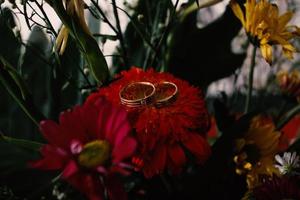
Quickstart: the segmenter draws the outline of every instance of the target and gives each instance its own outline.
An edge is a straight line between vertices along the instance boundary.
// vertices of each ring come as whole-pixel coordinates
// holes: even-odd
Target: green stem
[[[159,2],[156,7],[156,11],[153,24],[152,25],[150,39],[150,41],[151,45],[154,41],[155,40],[153,36],[154,36],[156,31],[158,30],[159,18],[161,12],[162,4],[163,3]],[[143,65],[143,70],[146,70],[149,64],[150,59],[152,51],[152,50],[149,46],[146,50],[145,59]],[[156,52],[154,51],[153,51],[154,53]]]
[[[123,9],[119,7],[116,8],[118,9],[125,13],[130,20],[130,23],[131,21],[133,27],[137,33],[142,39],[151,49],[154,53],[155,52],[155,48],[152,44],[150,40],[145,37],[146,35],[146,33],[143,33],[139,28],[135,22],[135,19],[128,14],[128,12]]]
[[[116,2],[115,0],[112,0],[112,3],[114,15],[116,22],[116,26],[118,31],[118,35],[117,33],[120,43],[120,44],[122,51],[125,67],[126,69],[128,66],[128,64],[127,53],[124,40],[121,28],[120,23],[117,7]]]
[[[286,113],[279,121],[276,128],[278,130],[282,129],[284,125],[290,121],[296,114],[300,113],[300,104],[296,106]]]
[[[104,22],[108,24],[110,27],[115,33],[116,34],[118,35],[118,31],[112,24],[108,19],[105,14],[102,10],[98,4],[98,2],[96,2],[93,0],[91,0],[92,3],[96,8],[102,17]]]
[[[253,84],[254,71],[255,65],[256,52],[257,48],[255,45],[253,48],[251,60],[250,66],[249,77],[248,86],[248,90],[246,100],[245,109],[245,113],[248,113],[249,111],[249,110],[251,103],[252,96]]]
[[[56,38],[57,36],[57,34],[48,17],[44,9],[43,10],[43,5],[38,3],[36,0],[35,3],[38,7],[42,13],[43,14],[45,23],[48,24],[49,28],[55,36]]]
[[[7,142],[11,144],[13,144],[17,146],[22,147],[26,149],[34,150],[38,151],[44,144],[37,142],[29,140],[21,139],[19,139],[11,137],[6,136],[1,133],[0,134],[0,140],[2,139]]]
[[[174,5],[170,19],[162,35],[155,48],[156,49],[154,53],[153,59],[150,65],[150,66],[154,66],[154,63],[158,56],[158,54],[160,51],[162,45],[170,30],[171,30],[171,26],[173,22],[174,18],[176,14],[176,10],[179,2],[179,0],[177,0]]]

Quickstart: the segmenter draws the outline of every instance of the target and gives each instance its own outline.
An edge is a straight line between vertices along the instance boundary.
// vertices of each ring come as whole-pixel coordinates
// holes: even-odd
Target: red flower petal
[[[62,176],[66,179],[71,176],[75,174],[75,173],[79,171],[79,169],[75,161],[71,160],[69,162],[64,169],[64,172],[63,170]]]
[[[110,173],[115,173],[120,174],[124,176],[129,176],[131,173],[131,171],[130,171],[132,167],[131,165],[127,164],[124,165],[127,165],[126,168],[124,168],[123,163],[118,163],[118,165],[114,165],[109,169],[110,171]],[[128,167],[130,166],[130,170]]]
[[[112,153],[113,159],[113,163],[118,163],[123,160],[127,158],[134,153],[135,150],[137,145],[136,141],[133,138],[129,137],[125,137],[127,138],[123,139],[122,143],[121,143],[114,148]]]
[[[30,161],[29,166],[33,168],[37,168],[47,170],[56,170],[61,169],[65,166],[66,160],[68,157],[67,153],[63,150],[56,147],[54,147],[50,145],[44,145],[41,149],[41,154],[43,155],[43,159],[36,161],[31,162]]]
[[[101,182],[100,181],[99,177],[95,174],[77,173],[67,179],[66,180],[77,189],[86,195],[89,199],[90,200],[103,200],[104,189]]]
[[[76,139],[82,142],[83,144],[87,142],[88,140],[88,135],[82,123],[82,121],[84,121],[87,119],[82,119],[81,114],[81,110],[82,108],[78,106],[76,106],[70,111],[68,111],[61,113],[59,120],[60,126],[63,132],[63,133],[67,139],[68,143],[69,142],[73,139]]]
[[[151,178],[153,175],[161,173],[164,169],[167,158],[167,150],[166,146],[162,145],[158,147],[156,147],[155,152],[149,160],[149,162],[145,163],[144,170],[144,174],[146,178]]]
[[[171,164],[172,171],[180,172],[182,166],[184,165],[186,161],[186,157],[184,153],[184,152],[180,146],[181,145],[174,144],[176,145],[169,146],[168,149],[168,153],[173,164],[172,166]]]
[[[184,141],[182,141],[186,148],[194,154],[199,162],[203,162],[208,158],[211,153],[210,147],[206,140],[201,136],[195,133],[190,133],[188,139]]]
[[[100,108],[99,109],[98,121],[97,124],[98,124],[97,131],[98,132],[100,133],[99,137],[107,139],[111,144],[115,145],[119,145],[119,143],[123,140],[125,136],[129,134],[131,130],[131,127],[128,121],[127,114],[127,113],[123,108],[119,107],[112,106],[111,103],[110,103],[103,99],[103,97],[99,97],[100,99],[93,104]],[[108,116],[107,113],[111,113]]]
[[[115,116],[116,108],[112,107],[111,103],[107,102],[104,104],[103,105],[103,100],[101,97],[101,101],[97,101],[94,105],[96,105],[99,109],[99,113],[97,121],[97,133],[99,138],[102,139],[106,138],[111,144],[114,144],[115,134],[117,134],[113,132],[107,127],[111,127],[112,126],[111,116],[106,114],[109,113]]]
[[[82,123],[83,128],[84,126],[85,132],[88,136],[89,134],[90,139],[94,139],[98,138],[97,135],[97,126],[98,128],[97,121],[99,113],[99,108],[95,106],[91,105],[85,104],[83,109],[80,110],[80,118],[82,119],[80,123]]]
[[[115,175],[110,175],[106,178],[105,179],[105,184],[107,189],[108,195],[110,200],[127,200],[127,195],[124,189],[122,184],[119,180]]]
[[[49,120],[45,120],[40,122],[40,129],[43,135],[47,141],[51,144],[61,147],[65,147],[66,145],[66,139],[64,135],[61,130],[59,125],[53,121]]]

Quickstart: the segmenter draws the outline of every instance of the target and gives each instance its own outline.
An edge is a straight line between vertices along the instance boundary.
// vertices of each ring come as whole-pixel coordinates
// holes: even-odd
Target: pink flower
[[[114,106],[101,97],[94,105],[86,104],[82,106],[76,106],[71,110],[62,113],[59,119],[59,123],[49,120],[42,121],[40,124],[41,131],[49,144],[44,145],[41,150],[43,159],[30,163],[31,167],[47,170],[61,170],[63,178],[77,189],[83,193],[91,200],[102,200],[105,190],[110,199],[117,200],[127,199],[126,194],[118,178],[118,174],[125,175],[129,173],[128,169],[129,165],[125,163],[125,159],[130,158],[136,148],[136,140],[130,136],[131,128],[127,118],[126,111],[119,107]]]

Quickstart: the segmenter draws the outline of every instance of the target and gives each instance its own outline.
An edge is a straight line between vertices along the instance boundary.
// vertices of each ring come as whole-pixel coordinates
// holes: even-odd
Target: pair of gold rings
[[[178,94],[178,90],[177,85],[172,82],[165,81],[155,84],[149,83],[151,82],[145,82],[141,81],[139,82],[134,82],[130,83],[122,88],[119,93],[120,100],[122,104],[128,107],[138,107],[148,105],[154,105],[158,107],[162,107],[163,106],[168,105],[176,100]]]

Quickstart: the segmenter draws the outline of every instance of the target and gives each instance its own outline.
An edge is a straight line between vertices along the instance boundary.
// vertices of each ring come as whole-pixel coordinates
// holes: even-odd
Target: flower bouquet
[[[228,2],[217,0],[195,1],[140,0],[135,2],[119,1],[51,0],[0,1],[0,98],[0,199],[108,200],[189,199],[220,199],[267,200],[300,199],[300,142],[298,138],[300,129],[300,73],[297,59],[300,31],[297,21],[290,22],[297,10],[296,1],[286,4],[286,8],[295,8],[294,12],[282,10],[284,4],[263,0],[232,0]],[[237,81],[244,68],[248,69],[242,87],[232,87],[231,92],[217,88],[216,84],[229,84],[218,80],[228,77]],[[201,23],[201,14],[213,11],[212,4],[223,4],[224,11],[218,18],[198,27],[197,23]],[[256,86],[263,74],[255,73],[262,65],[271,70],[263,87]],[[27,42],[22,34],[24,27],[28,29],[29,36]],[[107,47],[116,42],[111,55],[107,55]],[[55,18],[60,23],[58,29],[54,24]],[[233,46],[243,50],[235,53]],[[238,44],[232,45],[232,41],[239,39]],[[104,33],[102,25],[109,31]]]

